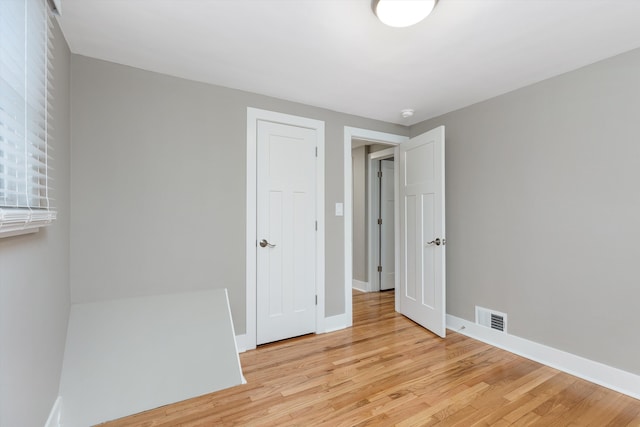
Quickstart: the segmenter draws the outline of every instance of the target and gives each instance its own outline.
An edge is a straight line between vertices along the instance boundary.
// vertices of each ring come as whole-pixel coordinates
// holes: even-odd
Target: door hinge
[[[318,157],[318,148],[316,145],[315,150],[315,157]]]
[[[377,269],[378,272],[382,272],[382,266],[378,266]]]
[[[316,219],[315,224],[315,231],[319,230],[318,229],[318,222]]]
[[[377,173],[378,178],[381,178],[382,176],[382,171],[378,171],[378,175]]]
[[[318,297],[319,296],[315,295],[315,304],[317,307],[318,303]]]
[[[382,225],[382,218],[379,218],[377,222],[379,224],[377,225]]]

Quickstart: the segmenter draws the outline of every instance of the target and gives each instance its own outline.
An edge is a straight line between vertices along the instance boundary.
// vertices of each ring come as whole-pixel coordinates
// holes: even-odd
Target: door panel
[[[284,339],[316,331],[315,235],[315,162],[316,130],[264,121],[258,121],[257,150],[257,241],[267,240],[268,244],[257,246],[257,299],[256,304],[257,320],[256,331],[258,344]]]
[[[422,248],[424,283],[423,288],[424,290],[422,304],[431,309],[436,309],[435,291],[436,287],[435,278],[435,268],[433,252],[437,246],[429,245]],[[422,231],[422,242],[427,242],[434,239],[430,236],[435,236],[434,216],[426,213],[434,212],[435,207],[434,204],[434,198],[433,194],[424,194],[422,197],[422,211],[426,215],[423,215]]]
[[[283,306],[282,302],[283,296],[283,284],[284,286],[282,267],[282,248],[276,244],[276,248],[272,248],[268,254],[268,279],[266,282],[269,291],[265,293],[268,303],[268,314],[272,316],[282,314],[283,312]],[[279,218],[283,216],[282,196],[282,192],[278,191],[269,191],[269,218]],[[282,231],[281,223],[275,221],[270,224],[268,242],[282,242]]]
[[[416,215],[416,199],[415,195],[405,195],[405,231],[404,235],[405,247],[405,276],[404,286],[405,296],[413,301],[417,301],[418,295],[416,285],[419,281],[420,272],[416,260],[416,247],[418,243],[417,235],[413,230],[417,230]]]
[[[307,256],[315,257],[314,253],[310,254],[308,249],[311,243],[315,249],[315,244],[309,237],[313,231],[314,225],[310,223],[309,218],[313,219],[313,213],[309,209],[312,203],[308,193],[293,192],[293,212],[292,229],[293,231],[291,253],[293,260],[292,268],[294,284],[302,284],[309,280],[309,273],[308,269],[314,267],[309,265]],[[301,286],[293,286],[293,311],[297,314],[308,309],[310,305],[310,297],[315,298],[315,287],[312,289]],[[315,331],[315,320],[313,324]]]
[[[445,319],[446,312],[445,272],[445,236],[444,149],[444,127],[440,127],[416,137],[400,145],[399,165],[400,169],[400,251],[400,312],[443,338],[446,334]]]

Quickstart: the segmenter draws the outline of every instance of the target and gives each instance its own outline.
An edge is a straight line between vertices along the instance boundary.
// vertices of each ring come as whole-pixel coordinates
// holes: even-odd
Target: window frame
[[[52,13],[50,0],[3,0],[0,4],[0,22],[0,40],[5,47],[0,47],[0,238],[37,231],[41,227],[51,224],[58,215],[52,204],[51,191],[50,120],[52,56]]]

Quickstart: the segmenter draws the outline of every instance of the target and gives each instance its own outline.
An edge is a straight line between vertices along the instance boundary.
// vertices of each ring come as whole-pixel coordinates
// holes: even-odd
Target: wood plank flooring
[[[393,292],[377,293],[354,293],[354,328],[322,335],[311,335],[262,346],[255,350],[241,354],[241,361],[248,384],[195,398],[103,424],[107,426],[332,426],[599,426],[640,426],[640,401],[450,331],[444,341],[394,312]]]

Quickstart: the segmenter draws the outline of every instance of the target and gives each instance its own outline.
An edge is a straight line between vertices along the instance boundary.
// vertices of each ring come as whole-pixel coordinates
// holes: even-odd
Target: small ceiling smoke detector
[[[408,118],[413,116],[415,111],[412,109],[404,109],[400,111],[403,118]]]

